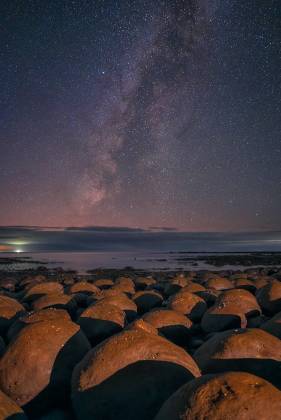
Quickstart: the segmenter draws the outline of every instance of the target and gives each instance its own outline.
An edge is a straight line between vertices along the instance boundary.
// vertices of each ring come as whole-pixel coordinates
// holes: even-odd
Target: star
[[[229,231],[273,229],[280,225],[281,192],[280,187],[280,140],[281,124],[280,69],[281,65],[279,19],[281,11],[277,0],[269,0],[264,4],[246,0],[242,2],[200,0],[136,0],[84,2],[50,2],[45,9],[30,0],[23,11],[4,1],[1,7],[2,44],[0,76],[1,92],[0,184],[1,198],[0,224],[46,225],[46,221],[61,226],[101,225],[106,226],[173,226],[184,231]]]

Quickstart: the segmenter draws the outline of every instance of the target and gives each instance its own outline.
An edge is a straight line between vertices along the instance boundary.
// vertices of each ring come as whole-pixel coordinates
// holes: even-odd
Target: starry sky
[[[281,9],[279,0],[51,0],[45,1],[11,0],[1,2],[0,9],[0,225],[53,226],[125,226],[131,228],[173,228],[183,231],[281,231],[281,75]]]

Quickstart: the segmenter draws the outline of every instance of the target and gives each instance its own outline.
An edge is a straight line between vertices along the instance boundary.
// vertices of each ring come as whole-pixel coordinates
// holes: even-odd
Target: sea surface
[[[235,233],[187,232],[148,229],[147,230],[127,228],[93,227],[70,228],[14,227],[0,227],[0,258],[14,257],[27,258],[47,263],[50,268],[60,267],[81,272],[98,268],[113,268],[118,269],[130,266],[136,269],[153,270],[184,270],[218,269],[212,265],[207,265],[201,260],[195,261],[197,255],[210,255],[214,253],[233,254],[260,252],[281,252],[281,232],[240,232]],[[8,265],[10,270],[36,267],[29,263]],[[220,269],[230,269],[234,267],[225,265]],[[235,265],[235,269],[242,269],[246,267]],[[4,264],[0,264],[0,269],[5,269]],[[187,261],[191,256],[194,261]]]
[[[214,253],[191,253],[171,252],[132,251],[128,252],[45,252],[27,253],[23,252],[19,254],[11,253],[5,253],[5,258],[17,258],[30,259],[31,262],[6,264],[1,264],[0,269],[12,271],[39,267],[43,263],[47,263],[47,268],[55,268],[60,267],[66,270],[74,270],[80,273],[85,273],[89,270],[100,268],[107,268],[120,269],[126,267],[131,267],[136,269],[152,271],[183,270],[227,270],[229,269],[242,270],[248,267],[240,265],[225,265],[219,268],[196,259],[196,257],[201,256],[214,255]],[[182,261],[186,258],[192,258],[192,261]],[[259,267],[259,265],[251,266],[252,267]],[[37,262],[32,264],[32,260]]]

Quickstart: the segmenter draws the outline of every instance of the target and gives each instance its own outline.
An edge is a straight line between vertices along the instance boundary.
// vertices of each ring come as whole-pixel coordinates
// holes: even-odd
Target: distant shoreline
[[[152,252],[141,256],[137,253],[131,252],[129,258],[122,260],[119,253],[117,257],[109,253],[106,259],[106,253],[100,253],[105,257],[102,263],[92,260],[92,256],[99,257],[99,253],[49,253],[54,259],[46,260],[43,258],[36,258],[36,253],[11,256],[0,256],[0,273],[7,273],[17,271],[41,271],[48,270],[74,272],[82,274],[91,273],[98,269],[109,270],[125,270],[149,272],[165,271],[167,272],[201,270],[241,270],[249,268],[273,267],[271,268],[281,267],[281,252],[272,251],[272,252],[226,252],[200,252],[182,251],[178,252],[172,251],[162,253],[161,259],[157,252]],[[58,261],[54,258],[55,254],[60,254],[61,261]],[[64,261],[63,255],[68,257],[68,261]],[[46,253],[41,253],[40,257]]]

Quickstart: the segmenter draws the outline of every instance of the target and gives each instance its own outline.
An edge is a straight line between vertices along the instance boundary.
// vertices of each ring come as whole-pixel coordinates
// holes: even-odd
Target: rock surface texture
[[[92,270],[84,276],[60,269],[8,273],[0,271],[0,420],[229,420],[281,420],[281,268],[271,266],[238,270],[171,272],[140,272],[130,268],[122,270]]]

